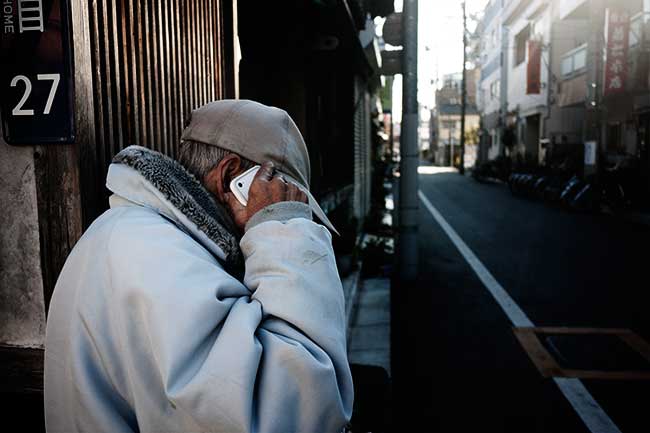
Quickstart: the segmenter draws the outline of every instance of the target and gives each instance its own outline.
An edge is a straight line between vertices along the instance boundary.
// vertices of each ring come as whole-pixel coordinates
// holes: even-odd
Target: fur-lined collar
[[[225,266],[227,271],[238,278],[242,275],[244,261],[239,245],[236,228],[227,210],[213,199],[211,195],[195,177],[176,161],[158,152],[139,146],[129,146],[117,154],[113,159],[113,164],[122,164],[132,168],[161,193],[166,200],[222,250],[225,256]]]

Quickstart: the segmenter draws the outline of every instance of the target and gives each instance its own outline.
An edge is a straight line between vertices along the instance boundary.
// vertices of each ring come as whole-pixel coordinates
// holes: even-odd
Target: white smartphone
[[[243,206],[247,206],[248,195],[250,187],[257,172],[261,167],[258,165],[251,168],[234,178],[230,183],[230,189],[237,199]]]
[[[233,179],[230,183],[230,189],[237,199],[243,206],[247,205],[249,190],[252,183],[257,172],[260,168],[260,166],[256,165]],[[308,189],[299,185],[295,184],[298,188],[306,194],[308,199],[308,203],[311,209],[322,222],[331,230],[338,235],[339,234],[332,224]]]

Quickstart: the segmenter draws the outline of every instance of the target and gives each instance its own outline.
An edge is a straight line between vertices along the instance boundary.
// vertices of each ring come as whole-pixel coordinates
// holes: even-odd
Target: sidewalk
[[[379,433],[390,431],[392,422],[390,346],[390,280],[386,278],[361,278],[359,270],[344,280],[344,290],[346,294],[346,309],[348,354],[354,385],[355,398],[352,418],[348,431],[352,433],[374,432]]]
[[[368,279],[360,279],[356,297],[353,301],[348,323],[348,355],[350,364],[358,364],[383,367],[390,376],[391,371],[390,366],[390,281],[386,278],[370,278]]]

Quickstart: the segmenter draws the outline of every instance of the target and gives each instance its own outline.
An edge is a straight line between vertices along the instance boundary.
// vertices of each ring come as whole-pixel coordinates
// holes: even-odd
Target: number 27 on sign
[[[12,110],[12,115],[17,116],[34,116],[34,109],[25,109],[23,107],[28,100],[32,90],[32,83],[30,79],[24,75],[15,75],[10,83],[11,87],[16,87],[19,81],[23,82],[25,86],[25,90],[21,99]],[[37,80],[40,81],[50,80],[52,82],[50,90],[43,112],[45,115],[50,114],[52,105],[60,80],[60,74],[37,74]]]

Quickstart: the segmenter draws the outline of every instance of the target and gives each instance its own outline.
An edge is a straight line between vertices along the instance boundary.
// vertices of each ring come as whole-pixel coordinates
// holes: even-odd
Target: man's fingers
[[[288,185],[287,189],[286,200],[289,201],[295,201],[296,199],[296,188],[292,185]]]
[[[272,180],[279,185],[281,189],[286,189],[288,186],[288,184],[286,180],[280,175],[276,176],[274,176]]]
[[[300,202],[307,203],[307,196],[302,190],[292,183],[289,183],[287,189],[287,194],[286,201],[296,201]]]
[[[254,178],[253,183],[258,179],[263,179],[261,180],[269,181],[273,178],[274,170],[274,165],[272,161],[268,161],[263,163],[260,168],[257,172]]]

